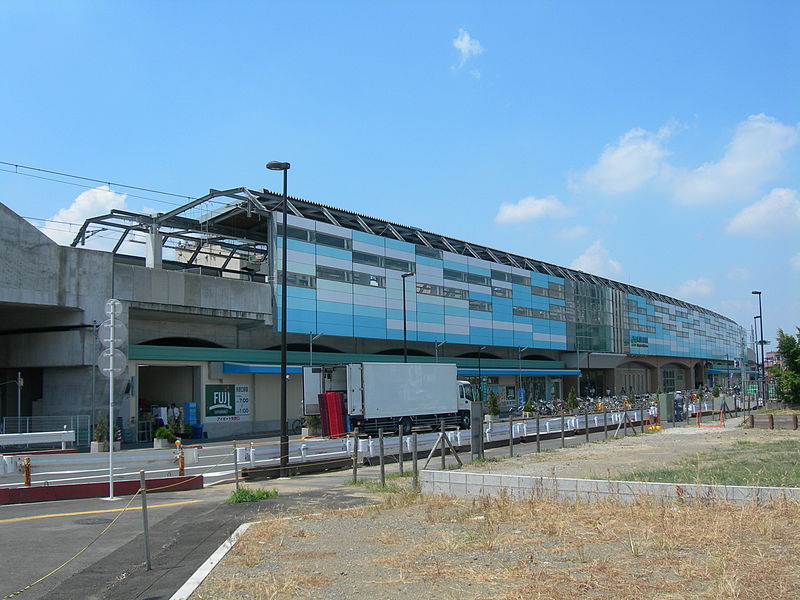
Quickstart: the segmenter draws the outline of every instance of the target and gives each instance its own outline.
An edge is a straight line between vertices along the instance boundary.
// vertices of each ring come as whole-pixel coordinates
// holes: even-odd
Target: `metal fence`
[[[16,433],[27,433],[53,431],[67,429],[76,431],[76,446],[88,446],[91,439],[91,432],[90,417],[86,415],[72,415],[70,416],[40,416],[4,417],[0,423],[0,432],[9,434]]]

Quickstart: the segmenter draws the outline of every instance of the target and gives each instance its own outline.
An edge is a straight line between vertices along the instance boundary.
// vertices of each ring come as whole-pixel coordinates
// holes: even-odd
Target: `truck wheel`
[[[469,413],[462,413],[460,416],[459,421],[460,427],[465,430],[470,428],[471,423],[470,422],[470,417]]]
[[[400,425],[399,430],[400,428],[401,435],[408,436],[406,435],[411,435],[412,431],[412,420],[408,417],[403,417],[400,421]]]

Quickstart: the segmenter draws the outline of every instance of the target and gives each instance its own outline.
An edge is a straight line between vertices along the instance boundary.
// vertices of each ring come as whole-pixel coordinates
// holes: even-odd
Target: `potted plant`
[[[310,436],[320,435],[321,431],[321,419],[319,415],[310,415],[305,418],[306,425],[303,434]]]
[[[177,438],[169,428],[162,426],[154,433],[154,449],[170,448]]]
[[[90,452],[94,453],[101,452],[108,452],[108,428],[105,419],[101,416],[99,416],[93,428],[92,440],[90,444]]]
[[[492,422],[499,414],[499,407],[498,403],[497,396],[494,390],[489,390],[489,398],[487,408],[487,413],[485,417],[486,422]]]
[[[530,399],[528,399],[523,407],[522,412],[523,410],[523,418],[531,418],[533,415],[533,408]]]
[[[578,404],[577,395],[574,387],[571,387],[568,393],[567,401],[567,405],[569,409],[574,411],[578,408]]]

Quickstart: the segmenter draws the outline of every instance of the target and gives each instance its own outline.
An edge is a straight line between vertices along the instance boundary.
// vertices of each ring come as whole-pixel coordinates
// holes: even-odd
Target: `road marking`
[[[85,511],[66,513],[61,513],[4,519],[0,520],[0,524],[5,523],[10,523],[49,518],[67,517],[108,513],[116,513],[121,511],[141,510],[141,506],[132,506],[127,508],[117,509],[105,509],[101,510]],[[147,509],[177,506],[200,502],[200,500],[189,500],[155,505],[149,504]]]

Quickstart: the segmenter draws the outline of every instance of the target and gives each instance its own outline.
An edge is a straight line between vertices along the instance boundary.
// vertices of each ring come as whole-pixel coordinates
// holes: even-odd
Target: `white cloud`
[[[126,194],[119,194],[109,190],[107,186],[102,186],[80,193],[69,207],[62,209],[52,217],[51,221],[39,229],[58,244],[67,245],[71,243],[80,227],[87,218],[102,215],[113,209],[125,209]]]
[[[714,293],[715,287],[714,282],[705,277],[699,277],[698,279],[684,281],[678,288],[677,296],[680,298],[705,298]]]
[[[573,189],[589,188],[605,194],[629,193],[638,189],[648,182],[661,176],[665,169],[668,152],[663,146],[663,142],[674,132],[676,125],[668,124],[655,133],[639,128],[632,129],[623,135],[615,145],[610,145],[605,148],[595,164],[583,173],[571,178],[570,185]]]
[[[720,161],[705,164],[691,171],[674,171],[671,186],[677,200],[686,204],[700,204],[742,199],[757,193],[763,184],[775,178],[783,169],[786,162],[784,154],[798,142],[798,127],[784,124],[763,114],[758,114],[749,117],[738,125],[732,139]]]
[[[727,278],[734,281],[745,281],[749,279],[751,275],[750,269],[743,267],[735,267],[730,269],[727,273]]]
[[[797,254],[790,258],[789,262],[792,269],[796,271],[800,272],[800,252],[797,253]]]
[[[454,68],[459,69],[464,66],[467,61],[471,58],[482,54],[485,50],[477,39],[472,38],[468,32],[463,29],[459,29],[458,36],[451,42],[459,53],[459,64]],[[481,76],[476,70],[472,74],[478,78]]]
[[[562,203],[553,195],[549,195],[543,198],[537,198],[530,196],[521,199],[516,204],[510,203],[502,203],[495,218],[495,222],[501,224],[532,220],[543,218],[560,218],[567,217],[573,214],[575,211],[567,207]]]
[[[589,233],[589,228],[585,226],[578,225],[570,228],[566,228],[561,230],[558,235],[561,239],[568,240],[573,240],[581,238]]]
[[[785,188],[776,188],[755,203],[743,209],[731,219],[725,230],[728,233],[736,235],[745,235],[753,237],[768,238],[783,234],[796,235],[800,228],[800,196],[796,190]]]
[[[621,264],[617,261],[610,258],[608,252],[603,246],[600,240],[597,240],[589,247],[577,258],[571,263],[571,267],[578,270],[593,274],[611,278],[620,276],[623,272]]]

